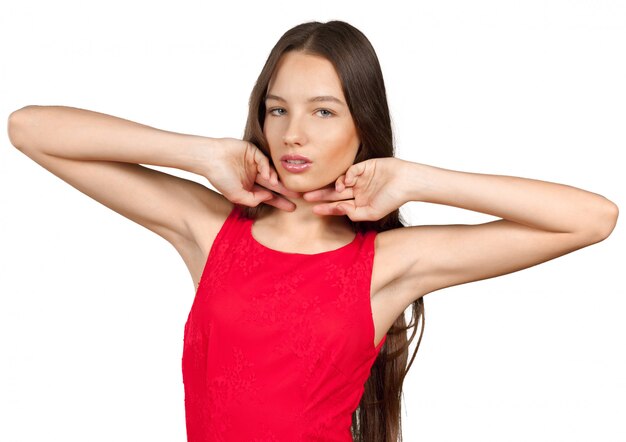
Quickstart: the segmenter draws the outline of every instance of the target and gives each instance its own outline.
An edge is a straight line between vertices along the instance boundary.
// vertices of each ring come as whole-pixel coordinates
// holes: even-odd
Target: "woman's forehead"
[[[295,100],[302,101],[307,101],[314,97],[324,97],[333,96],[345,103],[342,91],[341,82],[333,65],[328,59],[318,56],[296,52],[288,52],[282,56],[273,75],[269,82],[267,95],[280,97],[287,101]]]

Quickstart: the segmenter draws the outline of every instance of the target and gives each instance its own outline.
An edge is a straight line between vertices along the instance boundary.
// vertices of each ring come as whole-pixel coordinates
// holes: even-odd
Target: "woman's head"
[[[315,55],[309,55],[305,52],[292,50],[282,55],[268,86],[265,102],[266,111],[263,127],[263,133],[268,145],[271,158],[281,181],[287,188],[301,193],[317,189],[332,183],[353,164],[360,144],[355,124],[345,99],[341,82],[332,64],[328,59]],[[291,167],[282,162],[283,155],[302,155],[312,162],[302,171],[292,171]]]
[[[370,42],[359,30],[345,22],[333,21],[325,23],[313,22],[301,24],[287,31],[273,48],[250,96],[250,109],[244,138],[258,146],[270,160],[284,185],[292,190],[303,192],[317,189],[333,182],[353,164],[372,158],[388,157],[394,155],[391,123],[382,73],[377,56]],[[298,154],[308,157],[313,163],[304,173],[289,173],[281,163],[281,157],[286,154]],[[330,101],[308,102],[308,99],[320,96],[334,96],[343,104]]]

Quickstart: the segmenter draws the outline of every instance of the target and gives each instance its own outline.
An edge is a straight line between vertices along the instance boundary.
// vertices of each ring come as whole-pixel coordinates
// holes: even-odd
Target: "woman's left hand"
[[[406,161],[393,157],[370,159],[354,164],[332,184],[326,187],[303,193],[303,198],[307,201],[334,201],[330,203],[314,205],[314,212],[321,215],[346,215],[353,221],[377,221],[406,203],[403,199],[404,192],[402,188],[402,176],[400,172]]]

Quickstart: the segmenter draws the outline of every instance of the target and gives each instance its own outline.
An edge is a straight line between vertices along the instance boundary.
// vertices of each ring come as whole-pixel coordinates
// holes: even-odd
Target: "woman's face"
[[[265,102],[266,112],[263,129],[275,168],[283,185],[289,189],[298,192],[304,192],[320,188],[332,183],[353,164],[360,144],[355,125],[343,94],[340,80],[331,62],[324,58],[291,51],[283,55],[269,84]],[[289,154],[302,155],[312,162],[301,172],[289,171],[289,166],[282,161],[282,157]]]

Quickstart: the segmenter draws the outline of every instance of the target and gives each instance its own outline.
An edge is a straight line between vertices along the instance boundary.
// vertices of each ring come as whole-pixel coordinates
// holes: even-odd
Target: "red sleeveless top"
[[[337,249],[315,254],[287,253],[268,248],[255,240],[252,234],[253,219],[246,217],[236,204],[214,240],[185,326],[182,360],[187,435],[189,442],[295,442],[299,441],[352,442],[351,417],[360,402],[372,366],[387,336],[375,348],[370,289],[376,231],[358,232],[351,243]]]

